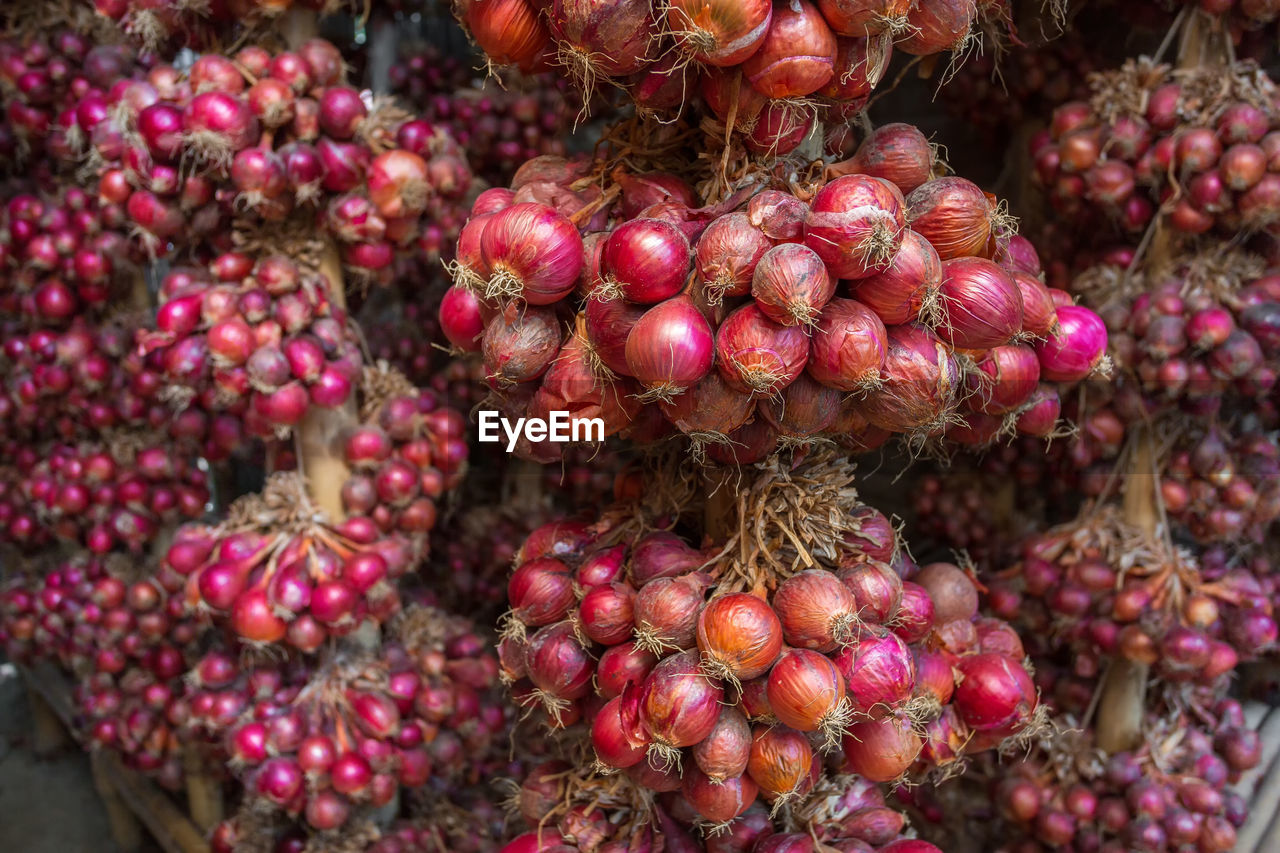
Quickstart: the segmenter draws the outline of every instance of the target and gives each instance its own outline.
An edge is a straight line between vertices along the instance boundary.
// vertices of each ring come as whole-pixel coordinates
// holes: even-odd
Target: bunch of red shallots
[[[489,189],[478,198],[459,240],[454,284],[440,306],[441,329],[457,347],[481,351],[499,407],[509,419],[567,410],[574,419],[600,418],[605,431],[646,443],[679,431],[707,445],[717,461],[749,463],[768,455],[779,444],[828,435],[860,449],[878,446],[894,434],[982,446],[1004,431],[1044,436],[1054,431],[1060,408],[1056,383],[1080,381],[1104,366],[1107,332],[1099,316],[1042,284],[1034,248],[1010,233],[996,200],[962,177],[932,178],[933,153],[916,127],[888,124],[867,138],[853,159],[827,169],[835,176],[803,199],[779,190],[743,191],[712,207],[695,208],[692,190],[671,174],[617,175],[617,192],[603,193],[587,162],[540,158],[523,166],[509,189]],[[560,445],[522,440],[517,451],[542,461],[558,457]]]

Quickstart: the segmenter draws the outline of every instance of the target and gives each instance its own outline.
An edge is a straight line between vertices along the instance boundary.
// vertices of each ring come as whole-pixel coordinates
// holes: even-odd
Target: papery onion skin
[[[923,741],[913,729],[911,721],[903,716],[891,715],[878,720],[862,720],[853,722],[843,741],[846,762],[851,771],[873,782],[890,782],[901,777],[913,763],[923,747]]]
[[[630,374],[658,396],[674,396],[699,380],[711,369],[714,355],[714,341],[710,324],[688,297],[682,295],[652,307],[636,322],[627,338],[625,355]]]
[[[823,652],[830,652],[852,637],[859,623],[853,593],[832,573],[822,569],[810,569],[798,573],[780,583],[773,597],[773,609],[778,613],[785,641],[791,646]]]
[[[698,439],[704,436],[715,438],[726,436],[749,421],[756,409],[756,402],[751,393],[739,391],[730,386],[717,370],[710,372],[697,383],[671,401],[658,401],[663,416],[682,432]]]
[[[749,681],[768,672],[781,652],[783,641],[782,626],[774,610],[762,599],[747,593],[731,593],[713,597],[703,608],[698,617],[696,640],[703,657],[703,665],[711,675]]]
[[[857,172],[890,181],[905,195],[909,210],[913,191],[930,181],[934,164],[933,150],[924,134],[914,125],[902,123],[890,123],[879,127],[861,143],[850,164]]]
[[[691,749],[697,767],[714,782],[741,775],[746,771],[751,752],[751,728],[745,716],[735,707],[722,708],[718,721],[709,735]]]
[[[781,656],[770,673],[767,686],[767,696],[775,716],[784,724],[801,731],[816,731],[823,728],[832,714],[837,713],[844,702],[846,693],[844,680],[835,664],[828,658],[818,652],[804,649],[790,649]]]
[[[889,66],[892,50],[892,40],[877,36],[865,37],[838,37],[833,78],[818,92],[823,96],[842,103],[844,107],[851,108],[866,100]]]
[[[957,665],[959,675],[953,702],[962,720],[975,731],[988,731],[1005,729],[1027,719],[1038,703],[1038,696],[1034,683],[1020,661],[998,653],[970,655],[962,658]]]
[[[960,383],[959,372],[952,352],[929,331],[918,325],[888,327],[887,336],[889,347],[880,388],[872,392],[859,404],[859,410],[871,425],[895,432],[905,433],[943,423],[954,406]]]
[[[805,0],[774,3],[772,17],[767,32],[758,49],[742,63],[743,73],[757,91],[769,98],[778,99],[803,97],[821,89],[833,77],[836,48],[836,37],[817,8]]]
[[[545,373],[560,350],[560,326],[551,309],[526,307],[511,302],[500,316],[495,316],[486,327],[481,340],[481,348],[488,377],[500,385],[505,385],[530,381]]]
[[[1035,348],[1040,361],[1042,379],[1054,382],[1077,382],[1086,378],[1098,368],[1106,355],[1107,343],[1107,328],[1097,314],[1082,306],[1062,305],[1057,308],[1058,328],[1045,339],[1036,343]]]
[[[806,736],[786,726],[756,726],[753,733],[751,749],[747,772],[767,797],[778,797],[798,790],[808,776],[813,757],[813,750]]]
[[[719,373],[731,388],[742,393],[772,395],[791,384],[803,372],[809,353],[809,341],[803,330],[795,326],[783,326],[769,319],[754,301],[737,309],[725,319],[716,333],[716,359]]]
[[[1017,408],[1027,401],[1038,387],[1040,375],[1040,365],[1035,353],[1030,347],[1015,344],[996,347],[988,351],[977,361],[975,369],[966,377],[966,384],[969,390],[968,405],[979,412],[991,415],[1003,414]]]
[[[604,765],[617,769],[624,769],[635,765],[644,760],[648,744],[632,744],[628,739],[621,717],[621,696],[610,699],[597,714],[592,722],[591,737],[597,759]]]
[[[519,296],[531,305],[550,305],[573,292],[584,262],[583,243],[577,229],[565,216],[547,206],[530,202],[513,205],[494,214],[486,223],[480,236],[481,256],[491,272],[489,288],[497,293]]]
[[[1020,289],[1009,274],[991,261],[973,257],[961,257],[943,262],[943,280],[939,291],[945,319],[935,328],[939,338],[961,349],[985,350],[1008,343],[1022,329],[1023,313]]]
[[[976,4],[970,0],[918,0],[909,11],[907,17],[910,28],[902,39],[897,42],[897,48],[910,55],[925,56],[958,48],[968,36],[977,12]]]
[[[667,6],[666,18],[667,26],[676,37],[677,43],[697,61],[713,67],[731,67],[739,64],[756,52],[768,33],[773,11],[772,0],[672,0]]]
[[[605,241],[601,257],[601,271],[608,289],[616,289],[627,301],[643,304],[655,304],[676,295],[683,288],[688,271],[690,256],[688,241],[676,225],[658,219],[634,219],[616,228]]]
[[[917,318],[927,298],[940,287],[942,279],[942,262],[933,246],[923,236],[908,230],[903,238],[901,246],[885,270],[852,283],[850,294],[874,310],[887,326],[907,324]]]
[[[653,18],[649,3],[642,0],[624,3],[606,2],[602,0],[553,0],[545,16],[553,38],[559,43],[561,63],[567,66],[572,74],[582,75],[590,88],[592,75],[623,76],[638,72],[648,63],[655,46],[651,37]]]
[[[914,659],[908,646],[895,633],[865,636],[836,654],[835,662],[845,679],[850,703],[855,713],[873,718],[883,717],[911,698],[916,678]]]
[[[641,716],[647,730],[656,742],[675,748],[693,746],[708,736],[714,728],[719,717],[723,691],[718,680],[710,678],[700,671],[697,653],[683,652],[662,660],[647,677],[641,690]]]
[[[868,36],[883,32],[890,23],[904,18],[911,5],[910,0],[819,0],[819,6],[825,19],[838,34],[846,36]]]
[[[487,56],[498,65],[513,64],[528,72],[534,68],[550,40],[550,36],[535,5],[525,0],[473,0],[466,7],[466,20],[470,33]]]
[[[804,224],[808,216],[810,208],[807,204],[789,193],[776,190],[765,190],[753,196],[748,204],[747,213],[750,222],[772,240],[778,242],[802,242],[804,238]]]
[[[826,265],[816,252],[804,245],[787,243],[770,249],[760,260],[754,270],[751,291],[754,302],[772,321],[783,325],[812,325],[835,293],[835,283],[828,274]]]
[[[955,176],[947,176],[928,181],[915,189],[907,197],[908,221],[912,229],[925,236],[934,247],[943,261],[959,257],[978,256],[985,252],[991,235],[992,209],[986,195],[977,185],[967,179]]]
[[[829,182],[813,198],[805,225],[805,244],[820,256],[832,275],[845,279],[862,279],[886,269],[901,245],[906,229],[906,207],[900,191],[886,180],[860,175],[846,175]]]
[[[726,297],[737,297],[749,294],[756,266],[773,245],[761,230],[752,225],[746,213],[733,213],[718,218],[710,224],[699,239],[695,252],[697,270],[706,290],[707,298],[711,304],[716,304]]]
[[[828,303],[812,332],[806,369],[810,376],[822,384],[840,391],[862,390],[878,383],[887,353],[887,331],[880,317],[868,307],[853,299],[834,298]]]

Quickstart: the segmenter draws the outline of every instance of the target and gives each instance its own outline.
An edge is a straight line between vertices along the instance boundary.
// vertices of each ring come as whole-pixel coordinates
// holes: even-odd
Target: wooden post
[[[210,830],[224,818],[224,807],[221,786],[208,774],[204,752],[194,745],[189,745],[184,748],[183,755],[184,778],[190,816],[193,822],[201,829],[206,831]]]
[[[286,11],[285,16],[281,30],[290,49],[296,49],[308,40],[316,37],[318,33],[318,19],[315,10],[302,4],[295,4]]]
[[[50,705],[28,682],[26,688],[28,702],[33,719],[33,750],[37,756],[48,756],[59,751],[69,743],[69,737],[67,731]]]
[[[1149,675],[1149,665],[1115,655],[1112,660],[1100,689],[1096,728],[1098,746],[1108,753],[1133,749],[1141,743],[1146,691]],[[1158,528],[1158,518],[1155,501],[1156,478],[1152,435],[1143,427],[1135,435],[1136,442],[1123,492],[1124,519],[1139,528],[1151,539],[1155,539]]]
[[[117,847],[124,853],[131,853],[140,849],[142,844],[142,832],[140,824],[133,812],[121,798],[106,768],[106,756],[100,750],[91,752],[91,766],[95,788],[102,802],[107,814],[112,839]]]
[[[350,473],[342,457],[340,444],[345,431],[356,422],[354,397],[343,406],[335,409],[310,408],[298,428],[298,465],[305,475],[313,502],[328,515],[332,521],[340,521],[345,517],[341,497],[341,489]],[[331,290],[330,298],[334,305],[346,308],[341,263],[336,246],[331,243],[326,246],[319,270],[327,280]]]

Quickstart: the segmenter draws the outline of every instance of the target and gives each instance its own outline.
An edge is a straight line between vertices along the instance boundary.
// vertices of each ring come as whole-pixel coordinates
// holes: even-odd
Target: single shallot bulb
[[[1004,345],[988,350],[977,362],[975,368],[965,379],[969,392],[968,405],[979,412],[992,415],[1003,414],[1019,407],[1029,399],[1038,386],[1040,374],[1040,363],[1031,347],[1020,345]]]
[[[890,123],[877,128],[860,144],[851,164],[856,172],[884,179],[894,184],[904,194],[909,194],[930,180],[934,163],[933,150],[924,134],[914,125],[900,123]],[[827,0],[834,5],[844,2],[849,5],[900,5],[904,13],[908,4],[898,0],[852,0]]]
[[[614,230],[604,242],[601,258],[602,281],[592,297],[604,299],[620,296],[633,303],[650,304],[661,302],[674,296],[683,288],[688,271],[690,258],[689,241],[675,224],[659,219],[636,219],[625,223]]]
[[[591,93],[598,77],[624,76],[638,72],[651,61],[654,48],[652,36],[653,16],[648,2],[602,2],[598,0],[555,0],[546,7],[546,18],[552,36],[558,45],[557,62],[567,69],[572,80],[580,82],[587,93]]]
[[[1037,338],[1046,338],[1056,327],[1058,322],[1057,315],[1057,307],[1048,288],[1037,278],[1023,270],[1013,270],[1012,275],[1021,293],[1023,306],[1023,333]]]
[[[909,229],[905,234],[900,247],[887,268],[876,274],[852,283],[851,295],[875,311],[886,326],[899,325],[916,320],[925,304],[933,304],[942,280],[942,263],[934,247],[922,236]]]
[[[719,681],[706,675],[700,668],[697,653],[683,652],[664,659],[653,669],[645,680],[640,693],[640,720],[652,741],[648,749],[649,761],[656,766],[679,767],[681,748],[695,745],[710,735],[719,720],[723,691]]]
[[[752,224],[746,213],[733,213],[718,218],[710,224],[699,239],[695,251],[697,271],[704,285],[707,299],[710,304],[718,304],[726,297],[737,297],[745,295],[750,291],[755,270],[762,257],[773,247],[772,241],[758,228]]]
[[[548,308],[537,308],[512,302],[486,326],[481,343],[487,377],[499,387],[530,381],[544,374],[551,365],[560,349],[561,331],[555,312]]]
[[[752,739],[750,725],[742,712],[735,707],[730,706],[722,709],[715,726],[707,737],[693,747],[692,752],[697,767],[714,782],[741,775],[746,771],[751,752]]]
[[[562,214],[552,208],[536,203],[522,203],[512,205],[492,215],[484,225],[480,238],[480,253],[491,274],[485,289],[485,297],[520,297],[531,305],[549,305],[573,292],[584,262],[583,242],[576,227]]]
[[[733,683],[752,679],[767,673],[780,654],[783,641],[782,626],[774,610],[761,598],[745,593],[732,593],[715,597],[704,606],[698,616],[696,636],[704,670],[711,675]]]
[[[1036,353],[1040,360],[1042,378],[1054,382],[1079,382],[1101,368],[1106,357],[1107,339],[1106,326],[1097,314],[1082,306],[1064,305],[1057,308],[1058,327],[1046,339],[1035,343]]]
[[[809,247],[800,244],[784,243],[767,251],[755,267],[751,288],[751,294],[756,304],[772,321],[785,325],[813,325],[834,294],[835,286],[821,257]]]
[[[854,596],[835,574],[823,569],[810,569],[798,573],[780,583],[773,597],[773,607],[780,620],[784,639],[791,646],[823,652],[829,652],[855,639],[861,625]]]
[[[755,727],[747,769],[748,773],[768,799],[775,801],[797,794],[808,777],[814,757],[808,738],[800,732],[782,725]]]
[[[773,10],[772,0],[672,0],[666,6],[666,24],[675,39],[677,47],[689,53],[694,60],[704,65],[726,68],[738,65],[756,52],[768,32]]]
[[[671,401],[658,401],[663,415],[674,426],[697,442],[709,440],[724,441],[726,436],[746,423],[755,412],[756,402],[751,393],[740,391],[730,386],[718,371],[711,371],[695,385]]]
[[[593,298],[588,301],[585,311],[585,330],[593,352],[608,369],[621,376],[630,376],[625,357],[626,339],[636,323],[645,313],[645,308],[622,299],[607,299]]]
[[[985,255],[992,231],[993,210],[986,194],[975,184],[962,177],[948,176],[929,181],[914,189],[906,199],[908,221],[912,229],[927,238],[944,261],[959,257]]]
[[[651,307],[633,326],[626,340],[625,355],[629,374],[646,387],[648,395],[656,399],[671,399],[702,378],[712,367],[715,345],[710,325],[689,297],[681,295]]]
[[[1034,683],[1021,662],[1002,654],[994,653],[964,656],[956,665],[959,672],[953,703],[965,724],[977,731],[1008,732],[1027,721],[1038,704],[1038,696]]]
[[[914,692],[916,675],[914,661],[911,651],[897,635],[887,632],[881,635],[869,635],[861,638],[854,644],[841,650],[837,655],[835,661],[845,679],[850,704],[856,715],[881,718],[906,703]]]
[[[705,575],[692,573],[673,578],[668,577],[658,578],[643,585],[636,597],[633,610],[637,641],[640,647],[660,654],[665,650],[680,650],[694,647],[699,614],[703,604],[703,597],[708,581]]]
[[[872,782],[890,782],[901,777],[916,759],[924,745],[921,736],[915,732],[912,721],[904,715],[890,715],[878,720],[859,720],[850,725],[843,741],[845,759],[850,770]]]
[[[803,372],[809,353],[809,339],[799,327],[780,325],[767,317],[756,302],[751,302],[737,309],[725,319],[716,333],[715,347],[719,372],[732,389],[749,394],[774,395],[793,382]]]
[[[961,349],[985,350],[1008,343],[1022,329],[1023,311],[1020,289],[1008,273],[991,261],[973,257],[960,257],[943,263],[943,278],[939,293],[944,320],[936,328],[937,337]]]
[[[881,371],[885,363],[887,347],[887,331],[879,316],[865,305],[852,299],[835,298],[828,303],[812,333],[809,356],[806,366],[808,374],[822,384],[840,391],[857,391],[875,387],[879,384]]]
[[[806,222],[804,242],[825,262],[831,274],[842,279],[862,279],[886,269],[902,243],[906,225],[905,202],[898,188],[881,179],[860,175],[850,175],[837,178],[824,186],[813,198]]]
[[[869,394],[858,407],[860,413],[874,426],[894,432],[907,433],[922,429],[931,429],[946,422],[954,408],[961,381],[955,359],[948,347],[925,328],[914,324],[887,328],[888,349],[881,387]]]
[[[836,744],[850,722],[851,712],[847,699],[844,679],[836,665],[822,653],[804,649],[789,649],[780,657],[770,673],[767,684],[768,700],[774,714],[781,723],[803,732],[822,731],[828,745]]]
[[[749,776],[737,776],[720,779],[714,779],[695,766],[684,771],[681,791],[685,799],[704,820],[716,825],[728,824],[744,812],[754,801],[758,792],[757,787]]]
[[[835,36],[817,8],[806,0],[789,0],[774,3],[772,19],[761,46],[743,62],[742,69],[746,78],[757,91],[771,99],[800,98],[818,91],[832,78],[837,45]]]

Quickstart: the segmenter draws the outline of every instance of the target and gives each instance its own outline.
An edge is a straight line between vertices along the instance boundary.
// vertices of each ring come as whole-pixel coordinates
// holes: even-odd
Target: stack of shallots
[[[831,178],[802,199],[786,191],[746,189],[711,207],[694,208],[694,194],[680,178],[667,174],[615,175],[616,186],[604,193],[588,162],[540,158],[522,167],[509,189],[489,189],[478,198],[459,241],[454,286],[441,303],[441,328],[456,346],[482,351],[490,383],[507,417],[546,417],[551,410],[603,421],[605,431],[646,443],[678,431],[695,438],[719,461],[752,463],[778,446],[827,434],[860,450],[878,446],[894,434],[983,446],[1002,433],[1052,434],[1059,417],[1058,383],[1080,381],[1103,367],[1107,336],[1101,318],[1041,283],[1038,258],[1029,243],[1011,234],[1001,207],[973,183],[960,177],[933,178],[933,151],[916,127],[886,124],[866,139],[852,160],[827,168]],[[540,461],[559,457],[560,445],[522,441],[519,451]]]

